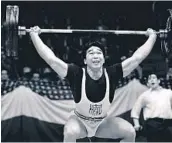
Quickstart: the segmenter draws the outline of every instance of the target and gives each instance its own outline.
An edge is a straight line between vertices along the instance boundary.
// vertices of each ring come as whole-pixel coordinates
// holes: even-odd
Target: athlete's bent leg
[[[98,128],[95,136],[98,137],[103,138],[116,139],[120,139],[118,138],[122,139],[121,142],[134,142],[135,140],[135,138],[136,134],[134,129],[132,125],[133,124],[131,124],[127,121],[121,118],[117,117],[109,117],[103,121],[102,124],[100,124]]]
[[[87,136],[87,132],[85,127],[81,121],[74,115],[72,116],[71,116],[65,125],[64,130],[64,142],[76,142],[76,139],[83,138]]]

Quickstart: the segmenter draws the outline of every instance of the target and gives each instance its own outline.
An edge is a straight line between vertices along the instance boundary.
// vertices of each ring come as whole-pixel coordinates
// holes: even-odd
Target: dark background
[[[1,27],[2,31],[2,40],[1,49],[5,51],[5,42],[4,29],[3,24],[5,20],[6,8],[7,5],[18,5],[20,10],[19,15],[19,25],[29,27],[37,25],[41,28],[55,28],[57,29],[70,27],[72,29],[97,29],[101,25],[104,29],[135,30],[145,30],[148,28],[152,28],[158,31],[160,29],[165,29],[167,19],[169,15],[167,11],[168,8],[172,7],[172,2],[168,1],[157,1],[159,2],[151,1],[83,1],[2,1],[1,8],[2,15],[1,19],[2,23]],[[82,49],[85,43],[91,39],[101,39],[103,36],[106,40],[107,54],[107,62],[106,64],[110,65],[114,63],[120,62],[120,58],[123,56],[130,57],[129,51],[131,50],[133,52],[146,41],[147,38],[145,36],[131,35],[107,35],[81,34],[41,34],[42,39],[55,53],[59,57],[68,63],[73,62],[79,65],[83,65],[81,58],[82,58]],[[36,71],[43,68],[49,66],[40,58],[32,44],[32,43],[28,34],[27,35],[19,38],[19,55],[18,60],[11,60],[11,63],[16,66],[17,71],[19,74],[24,66],[28,66]],[[166,63],[162,53],[160,49],[160,39],[158,38],[153,50],[147,59],[142,63],[145,72],[153,68],[160,73],[158,74],[164,75],[166,71]],[[79,40],[82,40],[82,44],[80,44]],[[2,69],[6,67],[2,67]]]

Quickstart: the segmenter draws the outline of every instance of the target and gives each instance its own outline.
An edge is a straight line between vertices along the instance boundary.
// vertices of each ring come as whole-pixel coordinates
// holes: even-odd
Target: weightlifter
[[[84,59],[85,67],[80,67],[74,64],[68,64],[63,61],[57,57],[55,55],[42,41],[39,36],[40,32],[40,28],[37,26],[31,28],[30,36],[35,47],[38,53],[51,67],[61,78],[67,78],[71,86],[74,98],[75,104],[75,109],[66,123],[64,129],[64,142],[75,142],[76,139],[95,136],[95,137],[116,139],[119,138],[124,142],[135,142],[135,131],[132,125],[128,122],[118,117],[114,117],[107,115],[114,97],[115,85],[119,79],[127,76],[148,56],[152,49],[156,40],[157,36],[154,30],[148,28],[147,33],[148,39],[141,47],[137,49],[131,57],[125,60],[121,63],[104,68],[105,58],[105,54],[103,45],[98,41],[88,43],[84,50]]]

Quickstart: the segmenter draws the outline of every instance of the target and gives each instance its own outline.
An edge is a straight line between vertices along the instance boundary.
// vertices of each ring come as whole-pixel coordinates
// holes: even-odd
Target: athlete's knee
[[[136,133],[133,127],[127,127],[123,133],[123,140],[122,138],[121,142],[135,142]]]
[[[70,125],[72,124],[68,125],[65,125],[64,130],[64,137],[74,138],[78,139],[76,138],[78,137],[80,133],[80,129],[79,126],[75,125]]]
[[[136,135],[136,133],[134,127],[132,125],[128,125],[130,126],[126,127],[125,132],[125,137],[127,137],[135,139]]]
[[[135,138],[136,134],[134,127],[130,127],[132,128],[128,128],[130,129],[128,130],[130,135]]]

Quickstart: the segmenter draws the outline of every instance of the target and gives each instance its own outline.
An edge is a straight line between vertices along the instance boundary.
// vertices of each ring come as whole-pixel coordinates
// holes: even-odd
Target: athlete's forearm
[[[50,58],[54,57],[55,55],[54,54],[48,46],[46,46],[40,38],[38,34],[33,32],[31,32],[30,35],[32,41],[38,53],[45,61],[49,63],[50,62]]]
[[[138,63],[141,63],[149,54],[153,48],[154,45],[156,40],[157,36],[156,34],[151,34],[148,39],[140,48],[135,51],[132,57],[138,61]]]
[[[139,119],[137,118],[133,118],[134,127],[135,126],[140,126]]]
[[[123,77],[125,77],[129,75],[144,59],[148,56],[152,49],[155,43],[157,35],[156,34],[152,29],[148,29],[150,30],[147,30],[149,37],[147,41],[139,48],[137,49],[131,57],[127,59],[122,62],[123,73]]]
[[[49,64],[52,69],[62,78],[66,77],[68,68],[68,65],[63,61],[57,57],[55,55],[51,49],[43,43],[43,42],[40,38],[38,34],[38,32],[32,31],[34,32],[30,32],[30,35],[33,43],[38,53],[47,63],[48,64]]]

